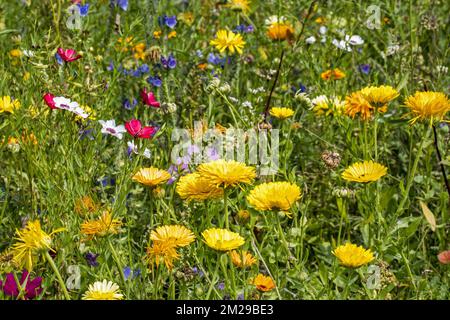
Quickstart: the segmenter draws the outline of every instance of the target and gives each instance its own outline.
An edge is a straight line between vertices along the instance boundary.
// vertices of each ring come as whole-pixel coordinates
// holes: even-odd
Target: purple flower
[[[213,147],[211,147],[207,149],[207,155],[210,161],[214,161],[219,159],[220,157],[220,156],[217,149]]]
[[[112,61],[111,61],[109,65],[107,67],[107,71],[113,71],[114,69],[114,65]]]
[[[97,267],[99,264],[97,260],[96,259],[100,255],[89,252],[85,254],[85,258],[87,262],[88,265],[92,267]]]
[[[242,294],[240,294],[237,296],[237,300],[244,300],[244,294],[240,293]]]
[[[125,279],[125,280],[132,279],[136,278],[136,277],[140,276],[141,272],[140,269],[136,269],[133,273],[132,270],[130,267],[126,266],[123,270],[124,275]]]
[[[111,5],[114,6],[119,6],[122,10],[127,11],[128,7],[128,0],[111,0]]]
[[[210,53],[208,56],[208,62],[215,65],[221,65],[223,67],[225,64],[226,60],[225,58],[221,58],[220,55],[215,55],[214,53]]]
[[[132,271],[130,267],[126,266],[123,270],[123,272],[125,280],[129,280],[128,279],[130,276],[131,275],[131,271]]]
[[[218,284],[217,287],[219,290],[224,290],[225,288],[225,284],[222,282]]]
[[[173,16],[164,16],[164,24],[168,27],[172,29],[176,26],[177,22],[176,16],[175,15]]]
[[[137,104],[137,100],[134,98],[133,97],[131,101],[129,101],[131,100],[127,98],[123,101],[123,105],[125,109],[129,110],[133,110],[134,108]]]
[[[147,82],[152,85],[156,87],[160,87],[162,84],[162,80],[157,76],[151,76],[147,78]]]
[[[149,72],[149,66],[146,64],[142,64],[139,68],[140,72],[144,74]]]
[[[359,67],[360,72],[367,75],[368,74],[370,73],[371,66],[369,65],[371,64],[361,64]]]
[[[170,69],[174,69],[176,67],[177,63],[176,59],[174,58],[172,54],[168,54],[170,55],[166,58],[163,56],[161,56],[161,62],[164,67]]]
[[[79,3],[77,5],[79,9],[80,16],[82,17],[87,16],[89,8],[89,3],[87,3],[84,5],[83,5]]]
[[[29,274],[27,270],[23,270],[22,275],[19,282],[22,287],[26,280],[25,293],[25,299],[33,299],[42,292],[41,283],[42,285],[42,278],[38,277],[34,279],[29,278]],[[19,290],[16,282],[14,278],[14,274],[9,272],[6,276],[4,284],[0,279],[0,290],[4,290],[3,291],[5,295],[17,297],[19,294]]]

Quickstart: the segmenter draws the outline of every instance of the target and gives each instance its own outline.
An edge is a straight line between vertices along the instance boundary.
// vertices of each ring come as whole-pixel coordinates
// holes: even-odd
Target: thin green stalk
[[[124,275],[123,268],[123,267],[114,248],[110,239],[108,238],[107,240],[113,257],[119,270],[120,276],[124,286],[127,287],[127,283]]]
[[[229,229],[229,220],[228,203],[228,192],[227,188],[224,188],[224,195],[223,193],[224,199],[224,213],[225,223],[226,229]]]
[[[62,290],[66,300],[71,300],[70,296],[68,292],[64,282],[52,258],[48,252],[49,251],[45,251],[44,255],[54,272],[57,278],[57,280]]]
[[[417,152],[412,169],[411,170],[408,175],[408,179],[403,198],[397,210],[395,215],[397,216],[401,214],[403,210],[405,204],[409,197],[409,192],[413,182],[417,170],[418,164],[419,161],[423,151],[423,148],[425,140],[427,140],[431,130],[431,126],[427,131],[425,135],[422,139]]]

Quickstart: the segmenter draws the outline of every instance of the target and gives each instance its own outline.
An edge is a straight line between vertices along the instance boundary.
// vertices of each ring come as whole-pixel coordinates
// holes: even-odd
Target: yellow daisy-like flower
[[[362,246],[358,246],[350,243],[347,243],[338,247],[332,252],[339,260],[341,265],[351,268],[357,268],[366,264],[370,262],[374,259],[374,256],[370,249],[365,250]]]
[[[395,89],[390,86],[383,85],[378,87],[372,86],[363,88],[360,92],[364,97],[371,105],[373,107],[378,107],[376,108],[384,107],[385,105],[399,96],[399,92]]]
[[[188,245],[195,240],[195,236],[192,231],[185,227],[180,225],[169,225],[165,226],[161,226],[151,232],[150,239],[154,241],[165,242],[169,242],[173,243],[175,247],[183,247]]]
[[[270,109],[270,115],[279,119],[285,119],[291,117],[294,113],[293,109],[287,108],[274,107]]]
[[[146,252],[147,256],[146,255],[146,260],[151,266],[154,262],[157,267],[163,262],[170,271],[174,266],[173,262],[179,259],[179,255],[176,250],[174,243],[170,241],[155,241],[152,246],[147,248]]]
[[[169,180],[171,176],[169,172],[154,167],[150,167],[148,168],[141,168],[132,178],[132,180],[140,183],[150,187],[154,187]]]
[[[15,58],[20,58],[22,55],[22,51],[18,49],[14,49],[9,52],[10,57]]]
[[[31,272],[34,264],[37,261],[39,252],[49,250],[54,251],[51,247],[52,240],[51,236],[55,233],[66,230],[64,228],[60,228],[53,231],[52,233],[48,234],[41,229],[40,220],[36,220],[34,221],[28,221],[27,224],[23,230],[16,230],[16,238],[17,242],[12,246],[11,251],[14,257],[15,262],[26,269]]]
[[[0,98],[0,113],[6,112],[13,113],[14,113],[14,110],[19,108],[21,105],[19,100],[15,99],[14,100],[9,96],[2,96],[4,97]]]
[[[297,185],[286,182],[271,182],[267,183],[264,183],[257,186],[253,189],[247,197],[247,202],[259,211],[267,211],[277,209],[277,210],[288,211],[296,201],[300,199],[301,195],[300,189]]]
[[[176,191],[182,199],[185,199],[189,201],[193,200],[198,201],[202,201],[208,199],[214,199],[219,198],[223,196],[223,189],[214,186],[205,178],[201,177],[199,173],[194,172],[181,177],[176,186]]]
[[[245,13],[246,13],[249,11],[250,7],[250,1],[248,0],[229,0],[229,2],[226,6],[236,11],[241,11]]]
[[[119,233],[122,222],[117,219],[113,219],[110,212],[106,209],[98,219],[86,221],[81,224],[81,233],[89,237],[87,239],[91,239],[95,236],[104,236],[110,234],[115,234]]]
[[[123,294],[121,294],[119,286],[111,281],[104,280],[102,281],[98,281],[94,283],[89,285],[88,289],[83,295],[82,300],[123,300]]]
[[[228,49],[228,51],[233,55],[235,51],[242,55],[242,50],[245,44],[245,40],[244,42],[241,34],[235,34],[234,32],[226,30],[219,30],[216,34],[216,38],[210,41],[210,44],[216,47],[221,53]]]
[[[274,22],[270,24],[267,30],[267,36],[271,39],[277,41],[281,41],[292,38],[294,34],[294,29],[291,24],[286,22],[280,21],[276,22]]]
[[[365,161],[363,162],[358,162],[353,164],[346,169],[342,174],[342,178],[348,181],[361,182],[366,183],[364,182],[369,182],[376,181],[383,176],[387,174],[387,168],[381,164],[371,161]]]
[[[365,98],[363,94],[359,90],[346,97],[345,105],[345,109],[344,113],[349,116],[353,118],[358,114],[362,120],[367,120],[371,118],[372,114],[372,110],[374,109],[371,105]],[[384,107],[377,110],[381,112],[385,111]]]
[[[429,120],[431,125],[436,121],[442,121],[446,113],[450,111],[450,101],[444,93],[440,92],[416,92],[414,95],[410,96],[406,99],[405,104],[410,110],[410,114],[413,118],[410,120],[410,124],[414,124],[417,120]]]
[[[220,251],[228,251],[233,250],[243,245],[245,242],[244,238],[237,233],[224,229],[215,228],[211,228],[202,232],[202,235],[206,244],[211,248]]]
[[[230,255],[232,262],[236,267],[243,268],[249,267],[256,263],[258,261],[257,260],[252,254],[247,251],[237,252],[239,251],[234,250],[230,251]]]
[[[218,187],[226,187],[233,186],[237,185],[241,183],[248,184],[252,183],[252,182],[256,176],[255,168],[253,167],[247,166],[243,163],[237,162],[232,160],[228,161],[220,159],[212,162],[206,163],[200,165],[197,170],[201,177],[205,179],[212,185]]]
[[[337,68],[336,69],[328,70],[322,73],[321,74],[321,78],[324,80],[336,80],[344,78],[346,75],[343,71]]]
[[[265,276],[262,274],[258,274],[253,281],[253,283],[259,291],[266,292],[273,290],[276,286],[274,281],[273,280],[270,276]]]

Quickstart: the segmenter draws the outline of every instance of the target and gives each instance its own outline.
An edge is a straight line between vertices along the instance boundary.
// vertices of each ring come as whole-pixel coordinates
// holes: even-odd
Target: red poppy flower
[[[74,49],[67,49],[59,48],[58,47],[57,52],[62,59],[66,62],[71,62],[80,59],[82,56],[78,54],[77,53]]]
[[[125,123],[125,127],[129,134],[136,138],[140,138],[147,139],[151,138],[156,132],[158,130],[154,127],[150,126],[145,126],[143,127],[140,121],[136,119],[133,119]]]
[[[141,92],[140,94],[144,104],[150,106],[157,108],[161,107],[160,106],[160,104],[156,99],[153,92],[147,92],[147,90],[145,87]]]
[[[438,254],[438,260],[443,264],[450,264],[450,250],[446,250],[448,251],[444,251]]]
[[[43,97],[44,100],[47,105],[53,110],[53,109],[57,109],[56,104],[54,101],[54,95],[53,95],[50,93],[46,93]]]

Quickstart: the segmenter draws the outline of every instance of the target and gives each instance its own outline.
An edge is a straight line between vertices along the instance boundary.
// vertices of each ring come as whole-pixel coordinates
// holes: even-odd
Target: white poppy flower
[[[112,120],[103,121],[105,120],[99,120],[99,122],[102,126],[101,132],[104,134],[108,134],[117,137],[118,139],[122,139],[123,135],[126,131],[124,125],[118,125],[117,127],[114,119]]]

